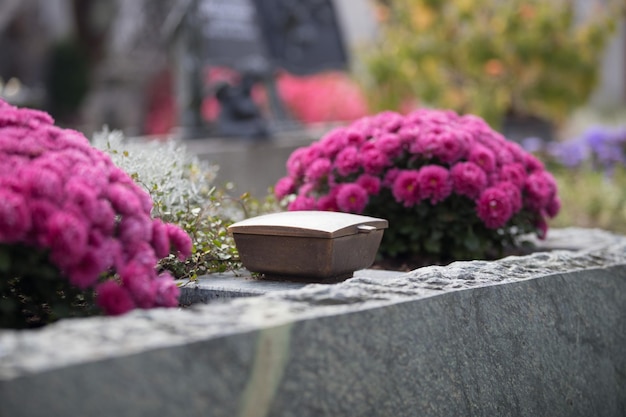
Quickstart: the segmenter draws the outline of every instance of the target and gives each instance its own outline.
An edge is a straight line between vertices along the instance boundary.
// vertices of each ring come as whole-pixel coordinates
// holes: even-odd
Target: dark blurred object
[[[269,55],[273,65],[296,75],[307,75],[330,69],[346,70],[348,58],[333,5],[331,0],[253,0],[258,14],[258,23],[261,29]]]
[[[67,40],[58,43],[52,48],[49,65],[49,70],[45,81],[47,94],[47,109],[54,118],[60,123],[72,122],[89,90],[89,66],[88,57],[83,53],[83,49],[79,43],[73,40]]]
[[[253,100],[251,95],[254,84],[258,81],[257,77],[250,73],[245,73],[242,77],[240,83],[235,85],[224,83],[217,88],[216,96],[220,104],[220,111],[218,121],[218,132],[224,136],[234,136],[255,139],[267,138],[269,134],[267,125],[258,106]]]

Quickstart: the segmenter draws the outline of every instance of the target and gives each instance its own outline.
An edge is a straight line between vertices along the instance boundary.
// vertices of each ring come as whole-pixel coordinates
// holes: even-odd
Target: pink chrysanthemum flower
[[[160,274],[154,284],[156,288],[156,306],[169,307],[174,306],[178,304],[178,299],[180,294],[180,290],[174,281],[170,273],[166,271]]]
[[[418,173],[419,191],[420,199],[430,199],[431,204],[435,204],[447,198],[452,193],[452,184],[449,177],[449,171],[443,167],[436,165],[428,165],[421,168]]]
[[[519,212],[522,208],[523,204],[522,199],[522,193],[520,187],[512,182],[508,181],[497,183],[496,187],[504,191],[508,195],[511,208],[512,214]]]
[[[24,244],[49,253],[48,260],[70,284],[84,290],[95,288],[98,292],[98,302],[107,313],[120,314],[139,305],[146,308],[155,306],[156,301],[135,303],[132,299],[134,295],[110,280],[132,261],[146,265],[147,281],[155,282],[158,276],[155,269],[158,258],[167,256],[172,248],[182,259],[191,253],[191,240],[185,232],[176,226],[151,219],[152,201],[149,194],[135,183],[129,175],[114,165],[108,155],[96,150],[80,132],[54,127],[52,118],[45,113],[27,109],[18,109],[0,100],[0,244]]]
[[[328,158],[333,158],[344,148],[345,148],[348,142],[347,137],[343,129],[338,128],[331,131],[326,134],[320,141],[324,154]]]
[[[536,171],[529,175],[526,180],[524,188],[525,191],[528,196],[528,201],[527,203],[532,209],[539,210],[545,209],[552,201],[556,194],[557,187],[554,179],[550,174],[545,171]]]
[[[487,177],[484,171],[479,166],[472,162],[459,162],[451,168],[450,173],[453,189],[457,193],[468,197],[475,200],[485,188],[487,185]]]
[[[503,166],[500,172],[500,181],[508,181],[514,184],[519,187],[523,187],[527,176],[526,171],[523,165],[519,163],[511,163]]]
[[[306,146],[295,150],[289,157],[286,163],[287,172],[290,177],[296,178],[302,176],[306,167],[302,160],[307,150]]]
[[[318,210],[325,211],[339,211],[339,208],[337,204],[336,195],[336,191],[331,193],[330,193],[321,197],[317,200],[316,207]]]
[[[353,213],[361,213],[367,204],[368,200],[367,192],[364,188],[357,184],[345,184],[340,186],[336,199],[338,208],[342,211]]]
[[[97,286],[96,290],[97,294],[97,304],[107,315],[121,315],[135,308],[136,306],[132,299],[132,298],[128,291],[113,281],[107,281]]]
[[[375,176],[368,174],[362,174],[357,178],[356,183],[366,190],[369,195],[375,195],[379,194],[381,186],[381,182],[379,178]]]
[[[389,158],[382,152],[377,149],[370,149],[365,151],[361,151],[360,156],[361,165],[366,173],[371,174],[379,174],[384,168],[390,164]]]
[[[31,217],[25,199],[20,195],[5,189],[0,189],[0,242],[12,243],[21,240],[29,230],[31,226]]]
[[[309,165],[305,171],[305,181],[314,182],[320,181],[328,176],[331,170],[332,166],[330,160],[326,158],[318,158]]]
[[[513,214],[509,196],[506,191],[497,187],[492,187],[485,190],[479,198],[476,209],[478,216],[483,222],[487,228],[496,229],[504,226]]]
[[[399,172],[394,182],[392,192],[394,197],[397,202],[402,203],[406,208],[414,205],[420,200],[419,177],[419,172],[412,170],[405,170]]]
[[[291,176],[287,176],[280,179],[276,184],[274,188],[274,195],[279,201],[291,193],[295,191],[295,182]]]
[[[345,176],[357,172],[360,168],[359,152],[355,146],[349,146],[342,150],[337,156],[335,160],[335,167],[340,175]]]
[[[444,250],[439,243],[447,241],[444,256],[454,253],[473,253],[500,248],[513,237],[533,230],[535,219],[558,213],[559,201],[542,164],[519,145],[511,142],[494,130],[481,118],[471,115],[460,116],[452,111],[421,108],[404,116],[397,113],[383,112],[357,120],[347,127],[337,128],[312,146],[322,146],[323,156],[333,165],[327,179],[318,180],[323,174],[294,175],[288,172],[293,188],[283,198],[305,197],[316,198],[317,209],[359,212],[361,208],[347,203],[340,193],[348,193],[349,186],[359,186],[371,197],[362,209],[369,215],[389,218],[391,229],[396,224],[426,223],[419,233],[404,230],[390,235],[405,242],[390,244],[388,248],[390,256],[413,255],[401,250],[420,250],[428,253]],[[465,228],[454,223],[467,222],[468,240],[458,235],[458,231]],[[307,200],[290,201],[289,209],[300,207]],[[444,225],[428,224],[428,215],[437,221],[451,222]],[[488,241],[474,246],[475,238]],[[424,242],[413,235],[429,236]],[[340,141],[345,148],[337,149]],[[414,216],[403,221],[402,216]],[[467,198],[448,198],[455,195]],[[309,165],[309,170],[318,172]],[[523,215],[512,216],[523,211]]]
[[[398,135],[393,133],[387,133],[378,138],[378,139],[375,143],[376,148],[389,158],[392,159],[399,157],[403,151],[403,145],[402,141]]]
[[[486,147],[481,145],[477,145],[470,149],[469,154],[468,160],[476,164],[488,174],[494,170],[496,166],[496,161],[494,153]]]
[[[193,245],[192,241],[189,235],[182,230],[178,227],[168,222],[166,225],[170,242],[173,248],[173,252],[176,253],[179,259],[183,260],[191,256]]]
[[[288,210],[292,211],[313,210],[316,208],[316,203],[315,198],[302,195],[298,195],[294,200],[290,202],[288,206]]]

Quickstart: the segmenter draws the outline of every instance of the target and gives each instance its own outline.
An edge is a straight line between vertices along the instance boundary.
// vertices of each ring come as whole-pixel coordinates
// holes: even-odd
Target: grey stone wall
[[[119,318],[95,318],[63,321],[36,331],[0,331],[0,416],[11,416],[349,416],[625,416],[626,403],[626,239],[610,235],[603,245],[591,242],[588,249],[573,251],[560,250],[490,262],[458,262],[445,267],[426,267],[402,275],[360,275],[337,285],[314,285],[247,298],[239,298],[176,310],[138,311]]]

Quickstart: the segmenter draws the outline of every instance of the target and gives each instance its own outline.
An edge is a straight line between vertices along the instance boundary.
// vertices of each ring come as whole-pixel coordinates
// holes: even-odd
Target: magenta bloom
[[[288,204],[288,210],[293,211],[314,210],[316,207],[316,203],[315,198],[302,195],[298,195],[293,201]]]
[[[339,174],[343,176],[346,176],[359,170],[360,166],[359,154],[357,148],[353,146],[348,147],[343,149],[337,156],[335,160],[335,166]]]
[[[280,179],[276,184],[274,188],[274,194],[279,201],[295,190],[295,183],[292,177],[287,176]]]
[[[353,213],[361,213],[367,204],[368,200],[367,192],[364,188],[357,184],[342,184],[337,193],[337,205],[341,211]]]
[[[69,268],[68,273],[70,282],[74,285],[82,289],[86,289],[95,285],[103,268],[103,259],[100,253],[93,249],[91,250],[87,250],[86,252],[77,264]]]
[[[434,156],[438,158],[443,164],[451,164],[464,157],[467,150],[468,140],[463,132],[455,132],[450,130],[446,130],[439,133],[437,143],[438,146],[434,149]]]
[[[555,196],[557,188],[555,180],[550,174],[545,171],[536,171],[527,177],[524,189],[528,197],[527,203],[533,210],[541,210],[546,208],[551,203]]]
[[[373,148],[366,151],[361,151],[360,157],[361,165],[366,173],[373,174],[379,174],[384,168],[390,164],[390,160],[384,153],[377,149]]]
[[[154,219],[152,223],[152,246],[153,246],[155,255],[159,258],[163,258],[167,256],[170,252],[170,240],[167,227],[165,223],[159,219]]]
[[[339,211],[339,208],[337,204],[336,197],[336,192],[321,197],[317,200],[316,207],[318,210],[325,211]]]
[[[474,252],[463,236],[456,236],[459,230],[467,230],[470,234],[476,224],[484,223],[488,228],[498,230],[475,235],[480,240],[492,240],[477,245],[479,252],[497,247],[507,241],[534,228],[534,218],[555,216],[560,207],[555,184],[540,161],[493,129],[482,118],[472,115],[460,116],[452,111],[421,108],[406,115],[390,112],[383,112],[354,121],[351,125],[334,129],[310,147],[322,150],[322,155],[298,172],[289,171],[275,186],[281,190],[277,195],[290,201],[288,209],[309,209],[365,212],[389,218],[391,229],[410,223],[415,219],[401,217],[414,215],[422,220],[432,216],[433,221],[458,222],[462,225],[424,224],[424,235],[432,234],[433,242],[419,242],[414,236],[399,244],[390,244],[389,255],[397,257],[399,248],[415,250],[438,251],[436,241],[442,233],[451,247],[439,249],[451,253]],[[296,150],[289,159],[294,161],[304,151]],[[402,241],[405,232],[391,234]]]
[[[392,192],[394,197],[397,202],[401,203],[406,207],[412,206],[419,202],[420,198],[420,190],[419,188],[420,184],[418,171],[410,170],[404,170],[398,174],[394,182]]]
[[[329,132],[320,140],[324,154],[328,158],[333,158],[348,144],[347,136],[343,130],[339,128]]]
[[[163,307],[177,307],[180,293],[180,290],[172,278],[171,274],[167,271],[160,274],[154,284],[156,291],[156,305]]]
[[[526,179],[526,171],[523,165],[519,163],[512,163],[506,165],[502,167],[500,174],[500,181],[508,181],[514,184],[519,187],[523,187]]]
[[[454,191],[459,194],[466,196],[472,199],[476,199],[485,188],[487,184],[487,177],[484,171],[477,165],[472,162],[460,162],[453,166],[450,171],[450,176]]]
[[[452,183],[449,177],[449,171],[441,166],[435,165],[428,165],[421,168],[418,173],[419,191],[420,199],[430,199],[431,203],[435,204],[447,198],[452,193]]]
[[[320,181],[328,176],[331,170],[331,161],[326,158],[318,158],[309,165],[305,171],[305,181],[314,182]]]
[[[46,226],[47,230],[45,238],[47,245],[51,250],[51,257],[62,268],[66,268],[75,265],[80,261],[86,250],[87,241],[88,235],[87,224],[84,219],[80,218],[75,215],[68,212],[58,211],[49,218]]]
[[[398,157],[402,154],[403,148],[403,143],[400,137],[396,134],[388,133],[381,136],[376,142],[376,147],[384,154],[389,158],[393,159]]]
[[[496,165],[496,161],[494,153],[489,149],[481,145],[476,145],[469,151],[469,155],[468,160],[476,164],[488,174],[494,170]]]
[[[157,293],[155,282],[152,277],[154,271],[150,268],[144,265],[134,262],[129,262],[120,273],[120,277],[123,283],[123,287],[127,289],[133,300],[136,305],[141,308],[149,308],[155,304]]]
[[[291,154],[286,163],[287,173],[288,171],[289,176],[296,178],[302,176],[306,167],[302,160],[304,155],[307,151],[307,147],[302,147],[297,149]]]
[[[356,183],[366,190],[369,195],[375,195],[379,194],[381,186],[381,182],[379,178],[375,176],[368,174],[363,174],[357,178]]]
[[[166,224],[169,239],[173,249],[173,253],[177,254],[178,257],[181,261],[191,256],[193,244],[188,234],[178,227],[170,223]]]
[[[487,228],[496,229],[504,226],[513,213],[510,201],[510,198],[506,191],[497,187],[492,187],[485,190],[479,198],[476,209],[478,216],[483,222]]]
[[[31,219],[29,211],[24,199],[21,195],[15,193],[4,189],[0,189],[0,242],[12,243],[20,240],[24,237],[31,227]]]
[[[137,306],[147,308],[157,306],[156,296],[151,300],[140,296],[139,287],[122,288],[113,281],[131,263],[146,266],[144,277],[150,288],[158,288],[155,283],[158,278],[155,268],[159,258],[167,256],[172,249],[181,259],[191,254],[191,238],[180,227],[151,219],[152,200],[149,194],[135,183],[129,175],[114,165],[109,156],[92,147],[87,139],[79,132],[56,127],[47,113],[13,107],[0,100],[0,244],[20,243],[49,253],[49,261],[70,284],[84,290],[96,288],[98,292],[98,303],[106,313],[119,314]]]
[[[97,304],[107,315],[121,315],[135,308],[135,305],[130,294],[123,288],[113,281],[107,281],[97,286],[96,290],[97,294]]]
[[[508,195],[511,208],[512,214],[519,212],[522,208],[523,204],[521,190],[515,183],[508,181],[497,183],[496,187],[504,191]]]

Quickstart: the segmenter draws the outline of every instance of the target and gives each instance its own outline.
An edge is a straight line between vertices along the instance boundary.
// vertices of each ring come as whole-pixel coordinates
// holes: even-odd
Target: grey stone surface
[[[610,234],[605,242],[580,251],[557,251],[488,262],[458,262],[445,267],[429,267],[392,277],[359,276],[335,285],[309,285],[300,289],[273,292],[257,297],[239,298],[177,310],[140,311],[118,318],[95,318],[63,321],[36,331],[0,331],[0,416],[297,416],[625,416],[626,406],[626,239]]]
[[[276,292],[303,288],[307,284],[301,281],[277,281],[253,277],[251,273],[246,270],[239,270],[200,276],[197,280],[181,281],[181,295],[180,300],[182,305],[190,305],[198,303],[206,303],[218,300],[230,298],[256,296]],[[366,269],[355,271],[354,277],[360,277],[378,279],[385,279],[402,275],[401,272],[381,270]]]

